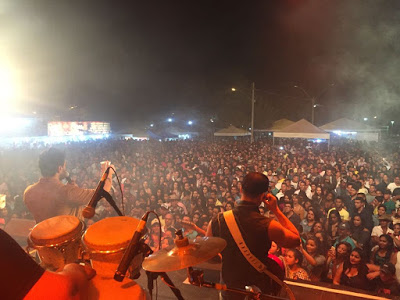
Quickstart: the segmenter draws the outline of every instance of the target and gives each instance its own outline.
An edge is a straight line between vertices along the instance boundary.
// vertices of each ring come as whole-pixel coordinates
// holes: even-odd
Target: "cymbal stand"
[[[147,279],[147,284],[148,290],[150,294],[151,299],[153,299],[153,297],[154,281],[157,280],[158,276],[160,276],[162,280],[171,290],[174,294],[178,300],[184,300],[183,296],[181,294],[180,290],[176,287],[175,286],[169,277],[165,272],[154,272],[146,271]],[[140,245],[141,243],[140,249],[143,249],[142,254],[143,252],[143,258],[147,257],[153,253],[153,252],[147,244],[145,244],[144,239],[140,239]]]
[[[165,272],[152,272],[146,271],[146,273],[148,280],[148,288],[150,295],[151,299],[153,299],[153,293],[152,293],[154,286],[154,281],[157,280],[158,276],[160,276],[162,280],[171,290],[174,294],[178,300],[184,300],[183,296],[181,294],[180,290],[176,287],[175,286],[169,277]]]

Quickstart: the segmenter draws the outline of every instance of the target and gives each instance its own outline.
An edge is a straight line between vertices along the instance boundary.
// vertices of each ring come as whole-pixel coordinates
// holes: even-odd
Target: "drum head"
[[[46,246],[58,244],[68,240],[74,237],[81,231],[83,226],[81,222],[77,217],[66,215],[62,216],[58,216],[47,219],[37,224],[32,230],[30,234],[30,239],[37,245]]]
[[[124,217],[112,217],[101,220],[95,223],[88,228],[85,233],[83,238],[83,242],[88,249],[94,251],[115,251],[125,249],[128,245],[133,236],[139,222],[139,220],[131,217],[122,216]]]

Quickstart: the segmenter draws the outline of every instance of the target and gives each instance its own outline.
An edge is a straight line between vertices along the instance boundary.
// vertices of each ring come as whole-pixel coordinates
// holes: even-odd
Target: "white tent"
[[[232,125],[229,126],[229,127],[222,129],[214,133],[214,136],[232,136],[230,137],[239,136],[246,136],[251,134],[247,131],[243,129],[238,128]]]
[[[338,136],[352,139],[361,140],[374,141],[378,141],[379,139],[380,130],[366,124],[345,118],[342,118],[335,121],[326,124],[320,127],[322,129],[328,132],[330,132]]]
[[[301,120],[290,125],[280,130],[273,133],[275,139],[276,137],[285,138],[295,138],[316,139],[329,139],[330,137],[329,133],[315,126],[306,120],[302,118]]]
[[[266,129],[255,129],[255,131],[260,132],[272,132],[279,131],[284,128],[296,122],[294,122],[285,118],[278,120],[274,122],[273,123],[271,127]]]
[[[320,127],[322,129],[329,132],[340,131],[354,132],[367,131],[376,131],[376,129],[370,126],[363,123],[352,120],[346,118],[342,118],[335,121],[326,124]]]

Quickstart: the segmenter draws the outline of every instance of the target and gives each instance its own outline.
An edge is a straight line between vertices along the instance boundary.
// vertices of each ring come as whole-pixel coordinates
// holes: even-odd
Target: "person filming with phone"
[[[294,248],[300,245],[300,236],[296,228],[283,213],[278,209],[276,197],[268,192],[269,180],[263,173],[251,172],[244,177],[241,189],[241,198],[237,206],[231,211],[219,214],[210,221],[206,236],[221,237],[227,241],[227,246],[222,252],[222,281],[229,288],[245,289],[246,286],[257,286],[265,294],[276,294],[279,288],[276,283],[271,280],[269,273],[256,268],[262,265],[282,281],[284,274],[282,268],[274,261],[268,258],[268,252],[273,240],[279,247]],[[261,215],[258,208],[262,202],[265,207],[274,213],[278,221],[267,218]],[[222,292],[223,299],[244,299],[245,295],[229,292]],[[263,264],[252,264],[253,257],[249,257],[249,253]],[[243,250],[242,244],[246,246],[247,250]],[[237,245],[241,244],[241,250]]]
[[[66,156],[64,152],[55,148],[49,148],[40,155],[39,160],[39,166],[42,176],[38,182],[26,188],[24,195],[24,202],[37,223],[52,217],[63,215],[71,215],[82,219],[82,206],[89,202],[94,192],[94,189],[84,189],[79,187],[70,180],[66,168]],[[104,190],[109,192],[112,185],[112,178],[113,170],[110,171],[104,185]],[[110,165],[109,161],[101,164],[103,174]],[[65,185],[60,181],[67,178],[68,183]]]

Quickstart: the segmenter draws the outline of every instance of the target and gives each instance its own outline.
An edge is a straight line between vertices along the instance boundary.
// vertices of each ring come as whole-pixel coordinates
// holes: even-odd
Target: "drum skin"
[[[84,228],[84,224],[77,217],[66,215],[64,216],[57,216],[43,221],[37,224],[32,230],[28,238],[28,243],[30,247],[37,250],[41,261],[41,266],[51,271],[61,271],[66,264],[76,262],[80,256],[81,248],[81,238]]]
[[[138,224],[140,220],[129,217],[110,217],[95,223],[88,228],[82,238],[82,242],[86,253],[89,255],[92,267],[95,269],[97,274],[91,281],[89,289],[89,299],[149,299],[148,295],[135,281],[125,278],[122,282],[118,282],[113,279],[116,270],[129,243],[132,238]]]

